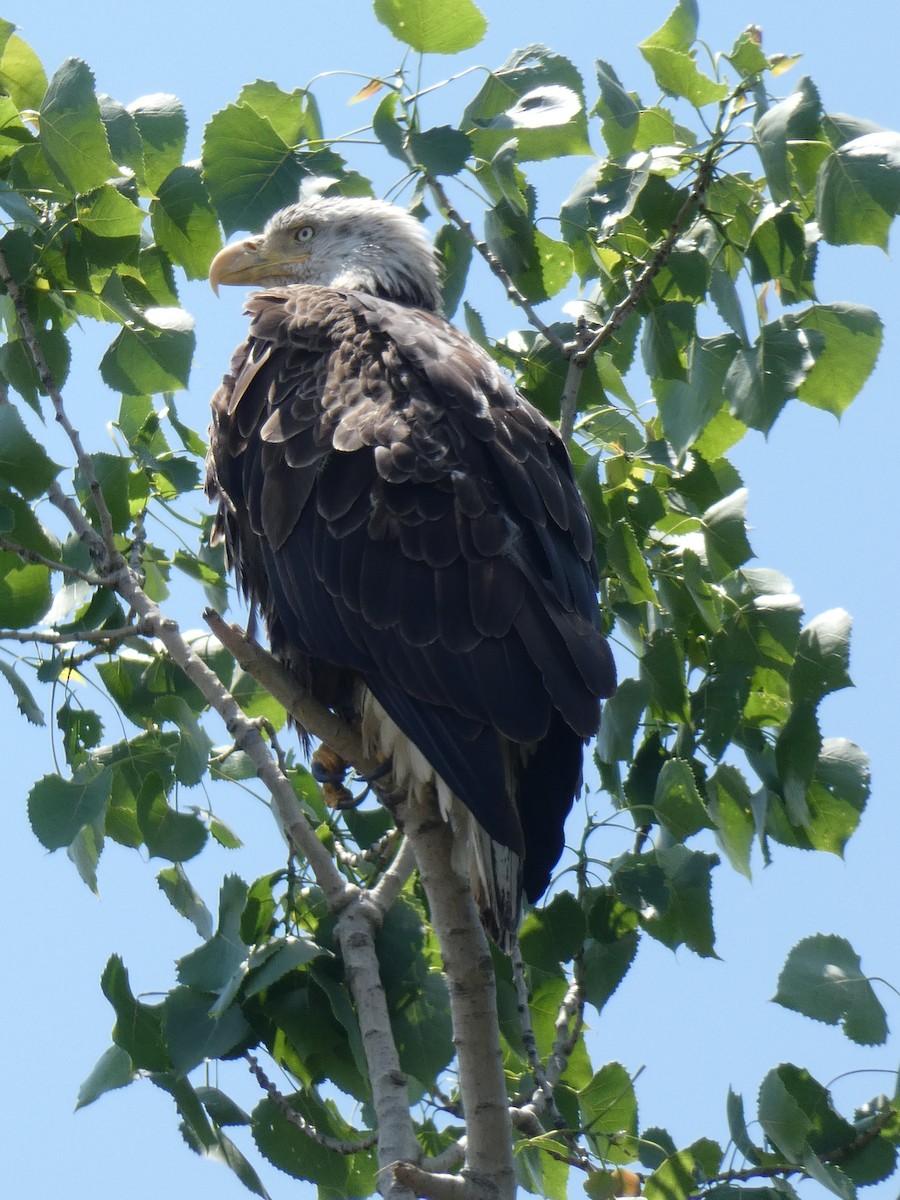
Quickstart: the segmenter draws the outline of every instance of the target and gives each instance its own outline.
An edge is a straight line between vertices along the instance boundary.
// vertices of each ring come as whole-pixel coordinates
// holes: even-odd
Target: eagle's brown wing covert
[[[221,497],[219,521],[243,585],[265,614],[272,645],[330,705],[347,705],[359,677],[494,839],[525,856],[525,891],[533,899],[543,890],[562,847],[562,825],[580,776],[583,742],[598,728],[598,697],[612,693],[613,662],[598,625],[592,533],[562,444],[552,426],[516,393],[485,351],[435,314],[366,295],[305,286],[269,290],[250,299],[251,332],[213,402],[209,487]],[[516,803],[507,795],[503,740],[535,746],[523,760]]]

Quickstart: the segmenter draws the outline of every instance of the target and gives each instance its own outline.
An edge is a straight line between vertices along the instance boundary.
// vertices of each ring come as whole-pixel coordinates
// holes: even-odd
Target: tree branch
[[[536,329],[561,353],[568,355],[567,345],[552,328],[541,319],[529,301],[514,283],[510,275],[484,241],[479,239],[472,226],[459,212],[451,202],[443,186],[436,177],[424,172],[423,176],[446,217],[460,229],[503,286],[509,299],[524,311],[530,324]]]
[[[465,1181],[475,1189],[491,1186],[493,1200],[505,1200],[514,1196],[516,1187],[512,1156],[512,1132],[498,1027],[495,977],[489,946],[467,881],[448,868],[453,860],[453,832],[440,812],[433,790],[423,802],[408,800],[398,805],[398,819],[413,847],[442,954],[449,991],[454,1041],[457,1050],[461,1098],[467,1128]]]
[[[268,1077],[254,1055],[248,1051],[244,1055],[251,1072],[285,1119],[318,1144],[341,1155],[351,1155],[371,1149],[377,1144],[377,1134],[371,1133],[352,1141],[337,1138],[321,1132],[292,1107],[288,1099],[275,1086]]]
[[[715,159],[725,134],[718,127],[706,154],[700,163],[694,183],[671,224],[666,235],[629,289],[627,295],[614,306],[606,320],[599,328],[589,333],[583,327],[576,332],[575,342],[567,347],[569,365],[561,399],[560,434],[567,441],[572,437],[577,409],[577,398],[584,371],[594,356],[613,336],[636,309],[656,277],[666,264],[674,247],[689,225],[689,219],[702,205],[714,171]],[[724,104],[720,110],[720,122],[725,109]]]
[[[45,566],[51,570],[60,572],[65,575],[82,581],[93,586],[104,586],[106,582],[105,577],[97,575],[46,557],[5,537],[0,537],[0,549],[15,554],[24,561]]]
[[[244,670],[265,687],[275,699],[279,701],[299,725],[335,752],[361,775],[373,775],[382,764],[364,755],[360,735],[331,711],[313,699],[296,678],[281,662],[260,646],[246,637],[238,627],[227,622],[214,609],[206,609],[203,616],[212,631]]]
[[[107,630],[89,630],[70,633],[62,633],[47,631],[0,630],[0,640],[13,641],[21,643],[36,643],[57,646],[69,645],[80,642],[100,644],[101,650],[105,643],[121,642],[130,638],[144,635],[151,636],[151,627],[139,622],[134,624]]]

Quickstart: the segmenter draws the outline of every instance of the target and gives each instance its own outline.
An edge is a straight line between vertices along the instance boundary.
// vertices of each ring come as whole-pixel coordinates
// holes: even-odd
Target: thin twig
[[[54,410],[56,419],[65,432],[74,450],[78,464],[88,486],[99,517],[103,541],[109,565],[114,570],[119,564],[120,557],[115,544],[115,533],[110,511],[95,474],[92,459],[85,451],[78,430],[73,426],[66,413],[61,392],[49,367],[28,310],[24,296],[9,270],[4,255],[0,251],[0,277],[16,311],[22,334],[38,376],[43,391],[48,395]]]
[[[583,960],[581,953],[575,956],[573,967],[573,979],[561,1004],[555,1024],[556,1036],[547,1068],[547,1077],[552,1088],[558,1083],[567,1066],[582,1031],[584,1018],[585,998]]]
[[[104,649],[106,643],[115,643],[139,636],[150,636],[151,631],[149,626],[141,622],[112,629],[69,632],[10,630],[0,629],[0,641],[12,641],[25,644],[36,643],[57,646],[71,645],[79,642],[100,644],[99,648]]]
[[[426,172],[424,178],[445,215],[451,221],[460,229],[502,284],[510,300],[523,310],[531,325],[541,333],[559,352],[568,357],[571,352],[566,343],[553,329],[542,320],[528,300],[515,284],[509,274],[484,241],[479,238],[470,223],[459,212],[452,203],[439,180]]]
[[[0,549],[15,554],[24,561],[49,568],[50,570],[57,571],[72,578],[80,580],[92,586],[104,586],[107,581],[105,577],[81,569],[44,556],[8,538],[0,536]]]
[[[312,1140],[323,1147],[339,1154],[347,1156],[369,1150],[377,1144],[377,1134],[371,1133],[354,1140],[340,1139],[323,1133],[291,1106],[290,1102],[275,1086],[268,1077],[254,1055],[248,1051],[244,1056],[251,1072],[284,1118]]]
[[[524,963],[517,938],[511,958],[512,976],[517,998],[517,1011],[527,1060],[531,1069],[541,1100],[541,1106],[549,1111],[554,1125],[564,1125],[565,1123],[556,1105],[553,1095],[553,1088],[548,1078],[539,1054],[530,1014],[529,1000]]]
[[[370,901],[384,914],[388,911],[402,890],[404,885],[416,867],[415,857],[409,840],[404,837],[399,850],[390,866],[378,882],[369,892]]]

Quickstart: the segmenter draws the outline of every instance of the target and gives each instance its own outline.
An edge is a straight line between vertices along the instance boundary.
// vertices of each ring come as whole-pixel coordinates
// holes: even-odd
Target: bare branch
[[[517,997],[517,1009],[526,1055],[544,1108],[548,1110],[554,1123],[561,1126],[565,1123],[555,1103],[552,1086],[548,1079],[538,1051],[537,1044],[531,1021],[528,991],[525,976],[525,967],[517,939],[512,956],[512,975]]]
[[[561,1004],[555,1024],[556,1036],[547,1069],[547,1081],[551,1089],[558,1083],[568,1064],[569,1059],[581,1034],[584,1018],[585,997],[582,959],[580,954],[575,958],[573,979]]]
[[[404,837],[399,850],[391,865],[378,882],[369,892],[369,900],[383,915],[388,911],[401,891],[406,881],[415,870],[416,864],[413,849],[408,839]]]
[[[433,1174],[405,1161],[397,1161],[389,1166],[395,1181],[410,1189],[415,1196],[428,1200],[475,1200],[475,1196],[470,1192],[467,1180],[461,1175]],[[484,1200],[496,1200],[490,1191],[483,1190]]]
[[[429,904],[431,919],[441,948],[450,997],[454,1044],[457,1050],[460,1086],[467,1133],[465,1180],[474,1187],[479,1180],[492,1180],[494,1200],[507,1200],[515,1195],[516,1185],[512,1157],[512,1132],[497,1020],[495,976],[489,946],[467,881],[448,868],[453,860],[453,832],[440,813],[433,791],[426,799],[400,803],[396,816],[412,845]]]
[[[210,628],[243,669],[265,687],[304,729],[332,749],[362,775],[373,775],[382,764],[363,755],[360,735],[323,705],[314,700],[302,687],[294,675],[271,654],[247,638],[239,628],[226,622],[215,610],[207,609],[204,613],[204,618]]]
[[[371,1133],[352,1141],[337,1138],[321,1132],[292,1107],[289,1101],[275,1086],[267,1076],[254,1055],[247,1051],[244,1056],[249,1066],[251,1072],[285,1119],[318,1144],[341,1155],[351,1155],[373,1148],[377,1142],[377,1134]]]
[[[54,571],[58,571],[66,575],[83,581],[93,586],[104,586],[107,582],[104,576],[97,575],[46,557],[5,537],[0,536],[0,549],[13,553],[27,562],[45,566]]]
[[[79,643],[98,643],[102,650],[107,643],[112,644],[143,635],[151,636],[151,628],[147,625],[139,622],[134,624],[107,630],[94,630],[71,633],[62,633],[47,631],[0,630],[0,640],[61,646],[71,645]]]

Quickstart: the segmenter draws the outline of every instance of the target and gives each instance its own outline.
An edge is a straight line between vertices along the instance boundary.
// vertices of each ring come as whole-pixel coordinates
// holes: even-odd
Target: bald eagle
[[[456,869],[467,874],[487,933],[508,953],[519,925],[522,890],[533,903],[545,890],[563,847],[563,826],[581,782],[583,747],[599,727],[599,701],[615,689],[615,665],[599,624],[593,536],[564,445],[554,428],[518,393],[483,348],[440,316],[440,276],[434,250],[418,219],[383,201],[316,197],[279,211],[259,235],[228,246],[211,263],[210,282],[261,287],[249,300],[250,331],[213,399],[207,490],[218,506],[215,528],[246,595],[263,613],[271,647],[316,698],[360,727],[367,752],[392,761],[394,778],[413,795],[432,786],[455,833]]]

